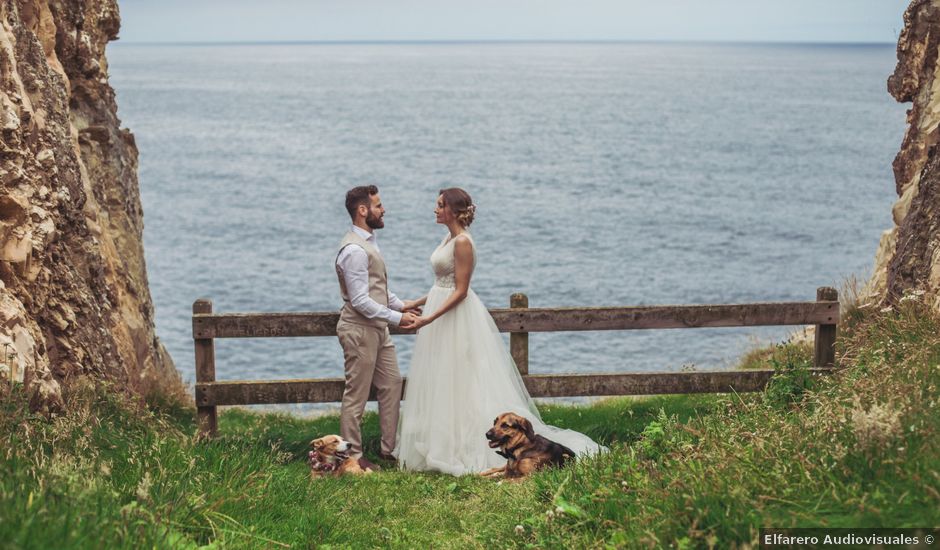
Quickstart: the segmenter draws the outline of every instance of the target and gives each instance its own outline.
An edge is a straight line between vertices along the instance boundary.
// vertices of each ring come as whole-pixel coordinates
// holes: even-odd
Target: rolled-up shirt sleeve
[[[404,302],[395,295],[389,292],[388,296],[389,300],[389,308],[399,313],[404,307]]]
[[[361,246],[353,244],[344,248],[338,256],[336,263],[342,274],[351,305],[358,312],[368,319],[379,318],[395,325],[400,325],[402,314],[391,307],[386,307],[372,299],[368,292],[368,256]],[[400,299],[390,294],[389,299],[390,306],[398,306],[399,311],[403,305]]]

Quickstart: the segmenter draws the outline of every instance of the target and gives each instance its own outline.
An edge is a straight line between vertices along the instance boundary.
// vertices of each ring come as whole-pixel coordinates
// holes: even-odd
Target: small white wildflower
[[[514,530],[517,535],[522,535],[525,531],[524,527],[520,524],[519,524],[515,526]]]
[[[553,510],[547,510],[545,513],[547,520],[550,521],[555,518],[555,514]]]
[[[624,481],[621,481],[621,485],[623,488],[627,488],[628,486],[628,482],[626,480],[622,480]]]
[[[889,404],[875,404],[866,411],[857,397],[851,411],[851,418],[852,428],[858,442],[863,448],[872,448],[883,445],[891,440],[896,439],[903,429],[900,422],[901,411],[894,408]]]
[[[555,512],[556,515],[560,516],[564,515],[564,510],[561,506],[557,506],[559,507],[556,507]]]
[[[901,452],[905,451],[905,447],[898,447],[897,451]]]

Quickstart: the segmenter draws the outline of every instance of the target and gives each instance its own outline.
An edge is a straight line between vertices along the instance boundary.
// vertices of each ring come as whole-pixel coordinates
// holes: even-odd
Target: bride
[[[436,280],[427,295],[416,302],[424,308],[424,313],[410,328],[418,328],[401,414],[395,454],[402,467],[409,470],[438,471],[454,475],[473,473],[504,465],[506,460],[490,449],[484,436],[496,416],[504,412],[513,412],[530,419],[536,433],[565,446],[580,454],[592,454],[604,449],[585,435],[544,424],[487,309],[469,286],[476,260],[475,245],[467,229],[473,221],[475,208],[469,195],[459,187],[441,190],[435,211],[437,223],[447,225],[449,232],[430,257]]]

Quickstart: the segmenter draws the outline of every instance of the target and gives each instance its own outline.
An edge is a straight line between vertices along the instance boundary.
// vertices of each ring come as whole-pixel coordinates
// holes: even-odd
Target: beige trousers
[[[391,453],[395,447],[402,387],[402,379],[398,366],[394,345],[387,328],[379,328],[341,321],[337,326],[337,334],[344,352],[345,364],[345,384],[340,417],[340,436],[351,444],[353,456],[362,454],[361,421],[370,390],[374,385],[378,402],[382,453]]]

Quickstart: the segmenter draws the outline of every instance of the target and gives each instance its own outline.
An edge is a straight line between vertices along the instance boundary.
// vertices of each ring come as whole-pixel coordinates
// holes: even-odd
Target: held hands
[[[432,319],[428,317],[422,316],[417,316],[414,323],[411,327],[412,329],[417,330],[431,323]]]
[[[415,314],[407,310],[403,310],[402,316],[399,325],[401,329],[409,330],[413,328],[412,326],[417,318]]]
[[[399,327],[405,330],[417,330],[430,322],[431,320],[420,316],[423,314],[422,307],[425,303],[426,297],[415,300],[403,300],[402,317]]]
[[[421,304],[416,300],[403,300],[404,307],[402,309],[402,313],[410,312],[420,316],[422,312]]]
[[[406,330],[417,330],[431,322],[429,318],[416,315],[413,311],[408,311],[403,313],[400,325],[400,328]]]

